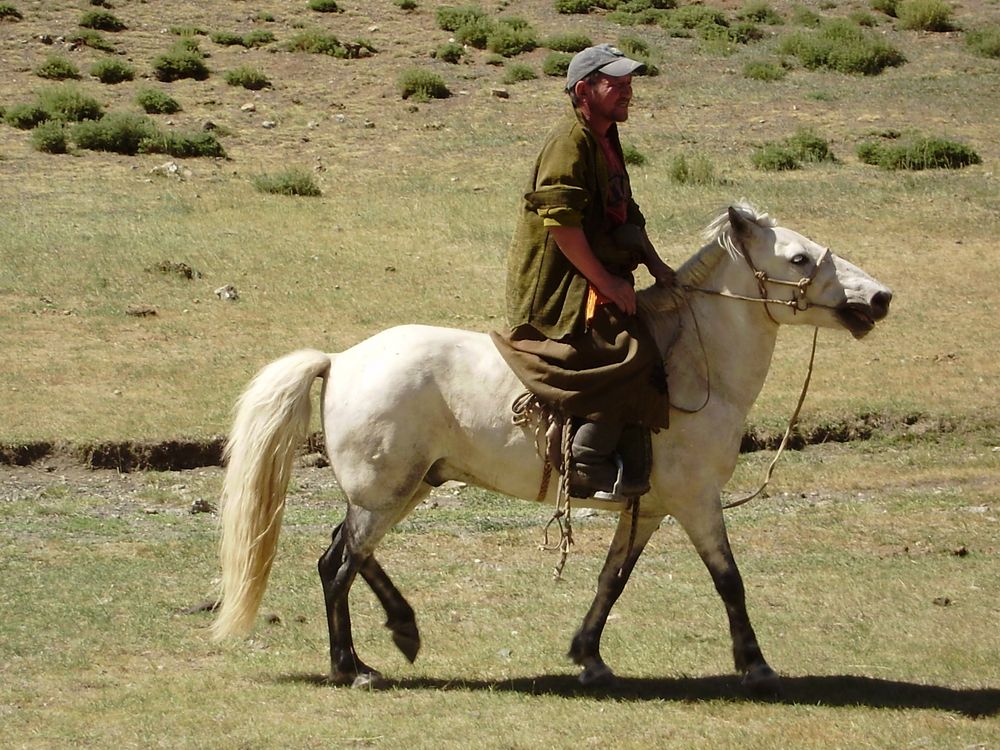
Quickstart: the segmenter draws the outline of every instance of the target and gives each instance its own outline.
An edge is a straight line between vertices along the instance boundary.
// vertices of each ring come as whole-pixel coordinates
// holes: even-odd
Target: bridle
[[[780,325],[770,311],[769,304],[779,304],[791,308],[794,313],[807,310],[812,307],[833,308],[808,300],[807,291],[814,281],[824,260],[830,255],[830,248],[825,248],[810,274],[795,281],[772,278],[757,268],[749,254],[735,243],[730,234],[726,233],[717,240],[729,253],[743,257],[757,282],[760,297],[749,297],[719,290],[713,290],[690,286],[684,286],[685,291],[713,295],[735,300],[762,303],[767,316],[776,325]],[[796,423],[807,393],[813,370],[819,327],[815,327],[808,367],[798,401],[775,455],[767,468],[764,480],[757,490],[751,494],[722,506],[723,510],[737,507],[746,503],[758,496],[765,490],[771,479],[776,465],[787,445],[792,431]],[[793,287],[791,299],[772,298],[768,296],[767,284]],[[706,371],[708,386],[705,402],[695,410],[679,409],[688,413],[700,411],[707,405],[711,397],[711,374]],[[693,318],[708,370],[708,360],[697,319],[689,303],[689,311]]]
[[[778,322],[771,313],[769,304],[783,305],[792,309],[793,313],[807,310],[812,307],[830,308],[831,307],[810,301],[807,297],[808,289],[813,283],[823,263],[830,254],[830,249],[825,247],[810,274],[795,281],[772,278],[766,272],[757,268],[748,252],[736,244],[730,234],[727,233],[719,237],[718,242],[730,253],[741,256],[749,267],[757,283],[759,293],[759,297],[749,297],[728,292],[689,286],[684,287],[685,291],[719,296],[736,300],[762,303],[769,319],[778,326]],[[791,287],[793,291],[790,300],[768,297],[768,284]]]

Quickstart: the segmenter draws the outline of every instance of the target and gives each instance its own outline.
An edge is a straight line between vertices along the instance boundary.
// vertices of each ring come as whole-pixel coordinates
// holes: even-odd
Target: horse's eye
[[[797,254],[790,260],[793,265],[801,266],[806,265],[809,261],[808,255],[803,254]]]

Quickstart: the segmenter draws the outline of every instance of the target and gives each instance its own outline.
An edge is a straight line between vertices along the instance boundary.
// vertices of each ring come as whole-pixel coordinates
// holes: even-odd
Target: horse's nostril
[[[884,318],[888,313],[890,304],[893,296],[891,291],[885,290],[877,293],[873,296],[871,304],[872,308],[876,315],[876,319]]]

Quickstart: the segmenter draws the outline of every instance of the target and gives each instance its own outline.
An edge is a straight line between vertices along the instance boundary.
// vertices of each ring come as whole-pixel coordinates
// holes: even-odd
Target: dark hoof
[[[414,662],[419,652],[421,645],[420,636],[415,624],[410,624],[400,626],[392,631],[392,638],[393,642],[403,655],[407,658],[410,663]]]
[[[771,697],[779,695],[781,691],[781,680],[778,674],[767,664],[763,664],[748,668],[742,679],[742,684],[755,695]]]
[[[607,687],[613,684],[615,680],[615,676],[611,668],[602,662],[598,662],[585,667],[579,676],[579,682],[585,687]]]

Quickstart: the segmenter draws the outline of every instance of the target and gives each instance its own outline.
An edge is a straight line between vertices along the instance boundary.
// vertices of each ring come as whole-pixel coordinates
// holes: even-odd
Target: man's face
[[[628,110],[632,94],[632,75],[613,77],[599,74],[588,83],[587,90],[585,95],[589,103],[591,113],[611,122],[625,122],[628,118]]]

